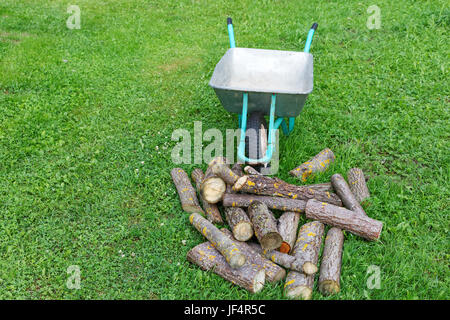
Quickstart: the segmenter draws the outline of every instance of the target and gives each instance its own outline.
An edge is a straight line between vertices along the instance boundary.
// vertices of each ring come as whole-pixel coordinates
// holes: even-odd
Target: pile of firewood
[[[285,297],[311,299],[316,273],[319,272],[318,287],[323,294],[333,294],[340,291],[341,260],[344,237],[342,229],[371,241],[379,239],[382,228],[382,222],[369,218],[360,203],[369,197],[369,193],[363,171],[357,168],[350,169],[347,176],[348,184],[340,174],[333,174],[330,183],[306,185],[301,186],[287,183],[277,178],[262,175],[252,167],[247,166],[242,170],[241,164],[234,164],[231,168],[224,157],[218,157],[212,160],[204,175],[201,169],[194,169],[191,176],[196,185],[202,205],[201,207],[196,193],[186,172],[179,168],[172,169],[171,174],[179,195],[183,210],[190,213],[190,222],[208,241],[198,245],[188,252],[187,259],[204,270],[211,270],[225,279],[254,293],[262,289],[266,280],[270,282],[276,282],[285,279],[284,291]],[[325,149],[313,158],[289,172],[304,181],[316,172],[325,171],[336,158],[330,149]],[[214,224],[224,224],[218,205],[221,201],[226,221],[231,231],[225,228],[219,230]],[[318,267],[319,253],[322,246],[325,224],[331,226],[326,235],[320,268]],[[299,228],[300,214],[305,214],[306,218],[312,220]],[[284,211],[277,220],[271,210]],[[251,241],[254,235],[257,241]]]

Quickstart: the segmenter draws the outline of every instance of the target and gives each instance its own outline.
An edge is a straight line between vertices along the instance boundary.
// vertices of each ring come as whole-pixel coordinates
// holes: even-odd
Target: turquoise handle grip
[[[233,27],[232,20],[229,16],[227,19],[227,24],[228,32],[230,43],[230,48],[235,48],[236,46],[235,42],[234,33]]]
[[[309,53],[311,44],[315,30],[317,29],[318,25],[317,23],[313,23],[312,27],[311,28],[308,33],[307,38],[305,45],[304,52],[305,52]]]

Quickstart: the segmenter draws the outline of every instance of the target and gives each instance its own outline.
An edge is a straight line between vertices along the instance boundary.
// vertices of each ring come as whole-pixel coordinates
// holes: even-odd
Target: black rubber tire
[[[246,130],[255,130],[256,134],[256,139],[254,139],[250,142],[249,136],[246,136],[245,155],[250,158],[259,158],[263,157],[266,151],[267,145],[267,123],[262,113],[253,113],[248,115],[247,121],[247,125]],[[261,129],[263,129],[265,133],[266,146],[265,147],[261,144],[265,143],[261,141]],[[263,164],[251,164],[255,169],[259,171]],[[252,135],[249,133],[250,137]]]

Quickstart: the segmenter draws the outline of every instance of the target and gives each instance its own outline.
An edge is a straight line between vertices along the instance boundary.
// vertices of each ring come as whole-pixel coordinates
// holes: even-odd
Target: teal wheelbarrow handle
[[[309,53],[311,44],[314,34],[315,30],[317,30],[318,24],[314,22],[310,29],[308,33],[307,38],[305,45],[304,52]]]

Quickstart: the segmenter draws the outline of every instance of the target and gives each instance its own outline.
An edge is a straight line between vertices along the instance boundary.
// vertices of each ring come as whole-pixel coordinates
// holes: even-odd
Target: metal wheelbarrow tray
[[[209,84],[215,91],[222,105],[227,111],[240,114],[242,112],[243,94],[248,92],[248,113],[259,112],[270,115],[271,95],[276,93],[276,106],[275,115],[279,117],[294,117],[299,116],[308,95],[313,90],[313,57],[311,53],[260,49],[240,48],[229,48],[216,66]]]
[[[304,52],[241,48],[236,48],[232,20],[228,17],[227,22],[230,43],[230,47],[216,66],[209,84],[215,91],[222,105],[227,111],[239,114],[240,140],[237,153],[240,161],[252,164],[267,164],[271,159],[276,146],[274,141],[275,131],[281,126],[286,136],[294,129],[295,117],[301,113],[307,97],[313,88],[313,57],[309,52],[314,33],[317,28],[317,23],[313,24],[307,36]],[[247,115],[259,115],[269,115],[269,123],[267,143],[261,143],[264,139],[260,138],[256,145],[259,146],[264,145],[265,151],[258,152],[258,158],[250,158],[245,155],[246,145]],[[287,125],[284,117],[289,117],[289,128]]]

